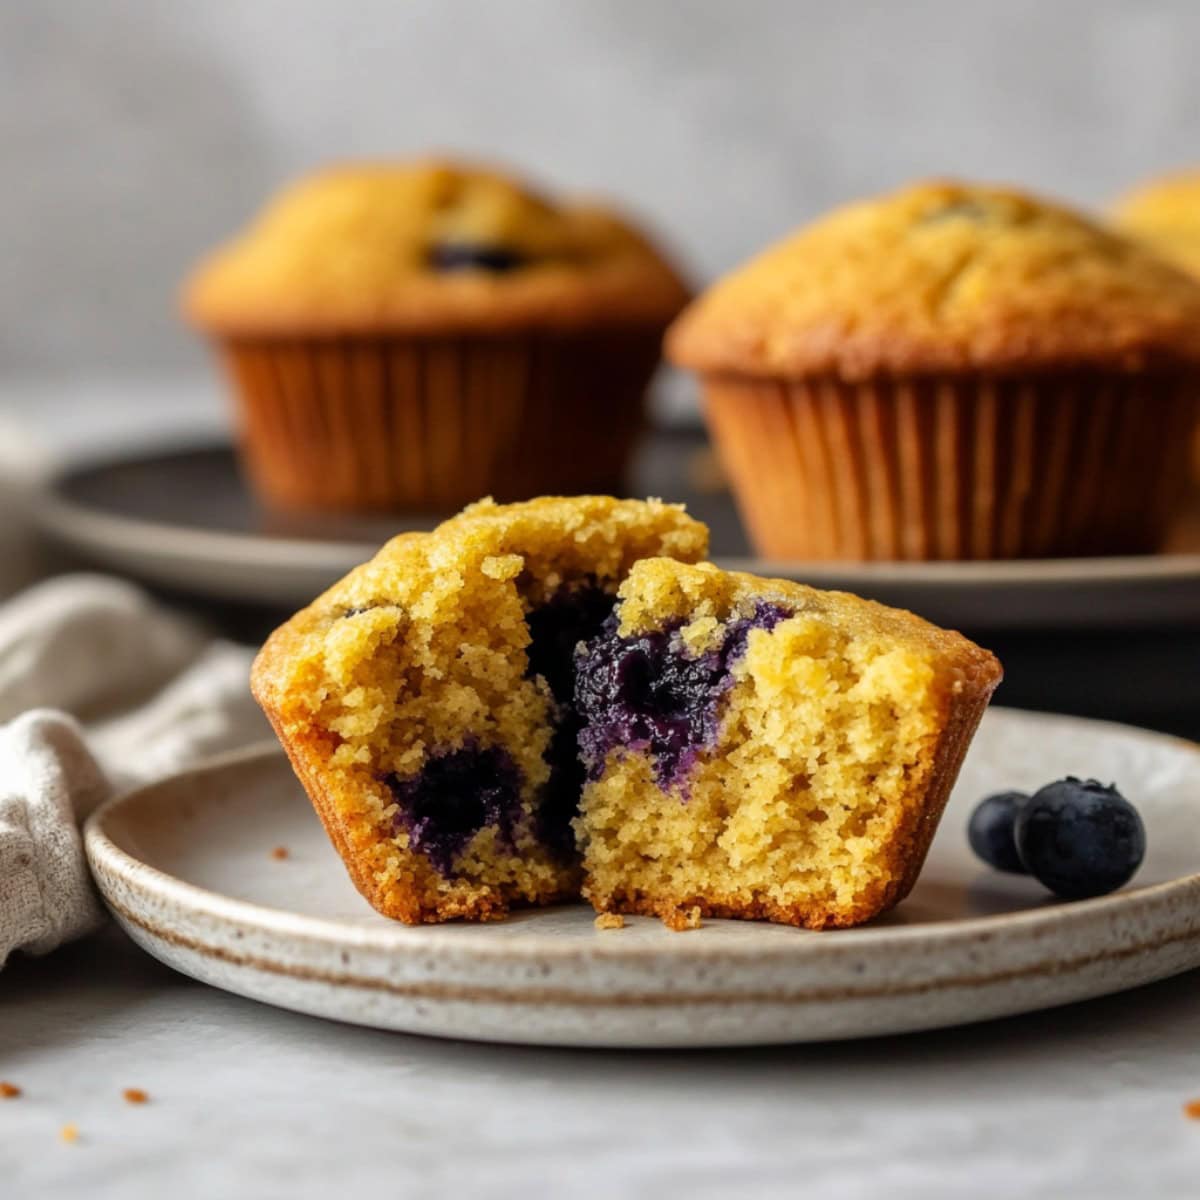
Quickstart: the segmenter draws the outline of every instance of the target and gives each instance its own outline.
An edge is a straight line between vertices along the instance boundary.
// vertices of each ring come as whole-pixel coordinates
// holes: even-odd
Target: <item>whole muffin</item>
[[[1162,256],[1195,277],[1200,278],[1200,169],[1177,172],[1152,179],[1126,194],[1113,206],[1112,217],[1117,226],[1148,245]],[[1200,428],[1192,442],[1192,471],[1194,480],[1200,483]]]
[[[1008,189],[927,181],[838,210],[767,251],[711,288],[685,311],[667,335],[668,356],[703,376],[707,417],[758,550],[767,557],[801,559],[979,559],[1140,552],[1157,548],[1186,477],[1187,437],[1197,418],[1200,383],[1200,286],[1137,244],[1066,209]]]
[[[242,439],[251,478],[269,503],[290,508],[446,510],[485,493],[509,499],[541,493],[618,488],[641,423],[645,389],[659,358],[662,331],[687,299],[677,274],[637,231],[601,207],[553,203],[517,182],[488,170],[433,160],[335,167],[300,181],[275,198],[247,231],[199,266],[185,288],[185,312],[219,347],[240,400]]]
[[[1191,274],[1200,276],[1200,169],[1163,175],[1147,181],[1120,198],[1112,208],[1112,217],[1117,226],[1151,246],[1161,255]]]

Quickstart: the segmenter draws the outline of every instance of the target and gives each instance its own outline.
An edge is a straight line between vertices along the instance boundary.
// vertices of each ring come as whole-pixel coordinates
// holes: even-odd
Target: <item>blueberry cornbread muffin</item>
[[[1118,228],[1142,241],[1162,256],[1194,277],[1200,278],[1200,169],[1170,174],[1148,181],[1121,198],[1113,208],[1112,217]],[[1195,481],[1200,483],[1200,427],[1192,441],[1192,474]]]
[[[299,181],[272,200],[248,229],[200,265],[184,289],[185,313],[214,340],[240,400],[242,440],[251,478],[269,503],[288,508],[451,510],[484,493],[510,500],[546,492],[616,489],[640,426],[645,388],[659,358],[661,334],[687,297],[678,275],[642,234],[606,208],[554,201],[499,173],[449,162],[426,161],[334,167]]]
[[[576,750],[579,723],[573,706],[575,647],[600,629],[613,608],[616,588],[638,559],[656,554],[694,562],[707,552],[707,531],[676,505],[586,497],[503,506],[481,501],[428,534],[401,535],[273,634],[256,659],[251,684],[360,892],[381,913],[410,923],[501,916],[511,907],[578,896],[580,881],[572,828],[584,772]]]
[[[1000,674],[996,660],[958,635],[854,597],[692,565],[706,553],[707,532],[676,506],[582,496],[503,506],[481,501],[430,534],[402,535],[271,636],[255,663],[251,683],[358,888],[379,912],[411,923],[501,917],[509,908],[586,896],[600,912],[655,913],[675,929],[689,927],[703,914],[762,918],[819,928],[862,922],[902,898],[915,879],[967,744]]]
[[[576,700],[583,723],[579,744],[588,775],[575,828],[583,853],[584,894],[599,911],[653,914],[679,929],[700,915],[759,918],[816,929],[859,924],[899,902],[914,884],[968,745],[1001,674],[997,659],[961,636],[858,597],[658,558],[637,563],[620,590],[618,606],[599,635],[579,650]]]
[[[711,288],[685,311],[668,334],[668,356],[703,376],[707,417],[754,540],[764,556],[791,559],[982,559],[1152,551],[1158,546],[1185,479],[1188,434],[1196,422],[1200,356],[1200,286],[1143,247],[1063,207],[1003,188],[933,181],[841,208],[770,249]]]
[[[1164,175],[1148,181],[1121,197],[1113,207],[1111,216],[1118,227],[1149,245],[1161,255],[1194,276],[1200,276],[1200,169]]]

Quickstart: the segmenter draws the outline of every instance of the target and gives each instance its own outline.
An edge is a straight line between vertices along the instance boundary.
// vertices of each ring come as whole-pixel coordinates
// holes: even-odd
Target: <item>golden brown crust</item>
[[[667,355],[677,364],[710,374],[728,373],[785,378],[823,374],[855,381],[877,375],[1062,369],[1091,365],[1127,370],[1200,360],[1200,286],[1137,243],[1103,228],[1065,208],[1006,189],[934,181],[841,208],[768,250],[709,289],[682,314],[668,334]]]
[[[311,337],[390,333],[495,335],[528,330],[570,330],[596,326],[662,329],[688,299],[681,277],[641,233],[607,209],[587,204],[557,205],[496,171],[437,160],[349,165],[326,169],[291,186],[272,201],[248,231],[198,265],[182,295],[184,311],[197,326],[222,336]],[[522,256],[525,266],[505,271],[469,270],[438,272],[427,265],[433,247],[444,242],[496,247]]]

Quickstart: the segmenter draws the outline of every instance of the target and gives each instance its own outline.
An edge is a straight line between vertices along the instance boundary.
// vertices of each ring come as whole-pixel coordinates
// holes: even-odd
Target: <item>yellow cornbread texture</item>
[[[1116,225],[1192,275],[1200,276],[1200,169],[1165,175],[1149,181],[1128,193],[1114,205],[1111,214]]]
[[[790,377],[827,373],[848,381],[893,373],[938,373],[971,370],[1006,371],[1085,366],[1137,369],[1157,364],[1194,363],[1200,355],[1200,286],[1145,247],[1068,209],[1013,190],[951,182],[926,182],[838,209],[772,247],[712,287],[684,312],[668,334],[668,354],[676,363],[705,372]]]
[[[656,914],[674,928],[687,928],[703,916],[761,918],[817,929],[858,924],[903,899],[915,880],[969,741],[1001,673],[996,658],[955,633],[940,630],[914,616],[848,595],[657,559],[638,563],[620,589],[620,633],[627,637],[683,624],[677,635],[694,655],[711,647],[725,622],[752,614],[758,602],[780,605],[795,614],[769,630],[753,629],[725,696],[718,736],[678,787],[659,787],[648,752],[618,748],[609,751],[600,778],[586,785],[575,833],[583,850],[584,894],[599,911]]]
[[[434,159],[409,162],[349,164],[330,168],[298,181],[274,198],[245,232],[200,265],[185,289],[184,308],[198,325],[226,334],[408,332],[452,333],[665,323],[681,307],[687,292],[675,272],[637,230],[606,209],[589,203],[558,204],[496,171]],[[434,246],[447,243],[500,249],[520,256],[524,264],[514,270],[432,270],[429,259]]]
[[[611,593],[638,559],[657,554],[697,561],[707,550],[707,530],[674,505],[598,497],[549,498],[501,507],[483,500],[428,534],[401,535],[274,633],[256,659],[251,682],[358,889],[379,912],[412,923],[459,917],[482,919],[500,916],[511,906],[549,902],[579,894],[578,865],[555,857],[533,834],[539,794],[549,775],[544,758],[553,729],[555,702],[544,680],[527,676],[528,612],[563,590],[594,583]],[[410,848],[407,833],[395,823],[397,807],[386,776],[412,777],[432,755],[469,744],[503,749],[522,774],[521,816],[512,845],[501,844],[494,829],[485,827],[462,849],[448,878]]]

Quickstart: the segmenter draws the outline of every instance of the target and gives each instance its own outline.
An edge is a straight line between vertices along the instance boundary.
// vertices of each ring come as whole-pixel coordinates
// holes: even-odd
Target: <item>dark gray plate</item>
[[[262,508],[246,488],[229,445],[163,451],[73,468],[50,482],[37,510],[43,532],[78,558],[158,586],[231,601],[291,608],[304,604],[400,530],[432,527],[437,516],[362,517],[279,514]],[[1123,629],[1161,626],[1200,628],[1200,553],[1111,558],[965,563],[775,563],[753,558],[728,495],[698,492],[688,484],[689,464],[704,444],[686,432],[658,435],[648,445],[635,470],[633,493],[681,500],[713,530],[712,554],[724,565],[855,592],[913,610],[941,624],[970,629]]]

